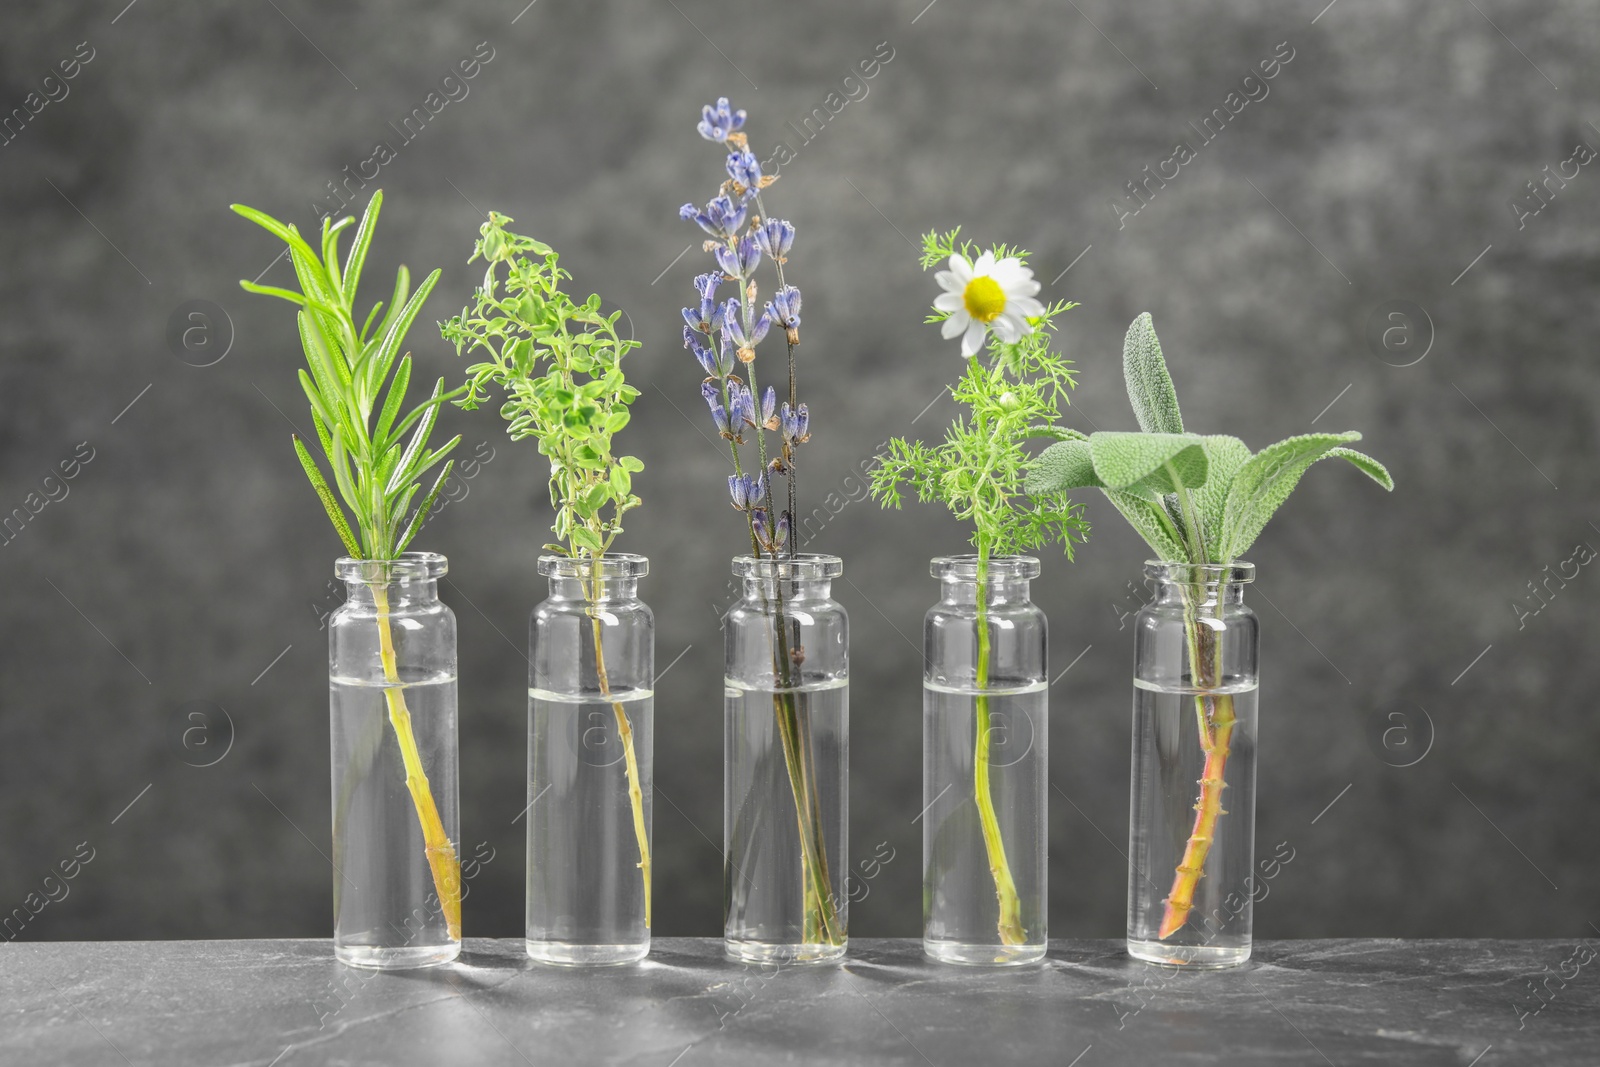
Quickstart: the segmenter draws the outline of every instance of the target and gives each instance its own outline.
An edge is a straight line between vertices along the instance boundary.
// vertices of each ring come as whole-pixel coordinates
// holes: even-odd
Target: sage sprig
[[[1040,434],[1058,439],[1037,456],[1027,475],[1027,491],[1051,496],[1078,487],[1099,487],[1163,561],[1226,566],[1247,551],[1311,465],[1324,458],[1345,459],[1388,491],[1394,481],[1381,462],[1345,446],[1362,438],[1358,432],[1304,434],[1286,439],[1253,454],[1241,439],[1225,435],[1196,435],[1185,431],[1175,390],[1149,313],[1136,317],[1125,337],[1123,363],[1127,391],[1142,432],[1098,432],[1089,435],[1054,427]],[[1158,935],[1164,941],[1184,926],[1215,834],[1236,716],[1233,694],[1224,692],[1222,641],[1218,627],[1206,625],[1202,615],[1216,599],[1207,593],[1207,579],[1197,565],[1185,595],[1184,623],[1200,744],[1205,756],[1193,828],[1174,876]]]
[[[1362,438],[1359,432],[1305,434],[1289,438],[1253,454],[1240,438],[1224,435],[1198,435],[1185,432],[1175,391],[1148,313],[1135,318],[1124,340],[1124,370],[1128,393],[1142,432],[1099,432],[1087,435],[1058,427],[1040,435],[1062,438],[1039,454],[1029,469],[1025,486],[1030,495],[1047,495],[1084,487],[1100,488],[1162,560],[1224,565],[1244,555],[1313,462],[1327,458],[1345,459],[1389,491],[1394,481],[1381,462],[1345,446]]]

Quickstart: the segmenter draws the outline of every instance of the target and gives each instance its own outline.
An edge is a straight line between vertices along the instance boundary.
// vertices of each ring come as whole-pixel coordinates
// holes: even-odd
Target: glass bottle
[[[747,961],[821,961],[842,958],[847,942],[848,712],[848,621],[844,609],[830,597],[831,580],[842,574],[842,561],[836,556],[803,554],[789,559],[735,557],[732,572],[743,581],[743,593],[724,618],[725,652],[724,882],[726,954]]]
[[[1221,968],[1243,963],[1251,954],[1252,900],[1261,883],[1252,875],[1257,725],[1258,620],[1242,599],[1244,586],[1254,579],[1254,565],[1243,562],[1219,565],[1151,561],[1144,568],[1155,595],[1136,618],[1127,946],[1131,956],[1150,962]]]
[[[923,757],[924,953],[946,963],[995,965],[1024,964],[1043,959],[1047,948],[1047,807],[1048,731],[1047,620],[1029,598],[1029,581],[1041,572],[1037,558],[964,555],[933,558],[930,573],[941,582],[941,600],[925,615]]]
[[[549,579],[549,598],[534,609],[530,621],[529,730],[528,747],[526,949],[531,958],[550,964],[618,964],[644,959],[650,947],[654,632],[654,614],[638,597],[638,580],[648,573],[649,560],[639,555],[609,554],[597,560],[553,555],[541,556],[537,569]]]
[[[391,561],[338,559],[335,573],[346,585],[346,602],[329,616],[335,954],[342,963],[375,968],[419,967],[454,960],[460,952],[460,908],[457,705],[457,640],[455,615],[438,598],[437,584],[448,568],[444,555],[410,551]]]

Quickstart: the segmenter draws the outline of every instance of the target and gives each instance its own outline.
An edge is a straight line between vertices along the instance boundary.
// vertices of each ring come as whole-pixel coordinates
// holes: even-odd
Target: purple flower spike
[[[730,384],[730,408],[731,422],[737,429],[736,437],[742,436],[743,426],[748,425],[754,427],[759,425],[757,421],[754,399],[749,389],[741,384]]]
[[[770,550],[769,527],[767,515],[764,509],[756,508],[750,512],[750,519],[758,542],[764,547]]]
[[[736,278],[746,277],[755,270],[761,259],[761,246],[754,240],[746,236],[738,240],[737,246],[723,245],[716,248],[715,253],[718,264],[727,275]]]
[[[741,204],[735,204],[728,196],[718,196],[709,202],[703,211],[692,204],[685,204],[680,209],[680,218],[695,222],[708,234],[716,238],[727,238],[736,233],[744,224],[747,212]]]
[[[753,153],[746,149],[730,153],[726,163],[726,168],[729,175],[735,182],[744,187],[746,199],[759,189],[762,176],[759,162]]]
[[[724,97],[718,99],[715,105],[707,105],[702,110],[702,118],[697,127],[698,131],[705,139],[717,142],[725,142],[731,134],[740,130],[744,125],[747,115],[745,110],[741,109],[736,111],[732,109],[728,98]]]
[[[736,509],[745,510],[748,505],[748,485],[744,477],[736,474],[728,476],[728,486],[733,505]]]
[[[713,349],[699,342],[697,338],[691,338],[691,350],[702,368],[709,377],[722,377],[720,364]]]
[[[713,419],[719,433],[726,436],[730,434],[730,426],[727,413],[721,402],[718,388],[713,382],[703,382],[701,390],[702,395],[709,407]]]
[[[681,309],[684,320],[688,329],[695,331],[699,331],[703,330],[705,320],[692,308],[685,307]]]
[[[785,443],[791,445],[806,442],[809,438],[809,416],[806,404],[800,404],[797,409],[791,411],[790,404],[784,403],[780,413],[780,428]]]
[[[697,276],[694,280],[695,287],[700,297],[700,310],[701,322],[709,324],[714,320],[716,306],[715,299],[716,290],[722,279],[722,275],[718,272],[708,272]]]
[[[768,311],[779,324],[787,330],[798,326],[800,322],[801,294],[799,289],[791,285],[786,285],[775,293],[767,306]]]
[[[776,395],[774,387],[768,386],[765,391],[762,399],[761,418],[761,424],[768,429],[778,429],[778,422],[776,411]]]
[[[794,227],[787,221],[768,218],[752,234],[760,244],[764,253],[775,259],[782,259],[792,247],[796,232]]]

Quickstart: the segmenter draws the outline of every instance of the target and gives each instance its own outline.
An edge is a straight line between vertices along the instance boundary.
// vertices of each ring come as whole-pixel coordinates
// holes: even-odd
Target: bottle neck
[[[553,600],[600,603],[607,602],[633,601],[638,599],[638,579],[633,577],[577,577],[553,574],[549,576],[549,598]]]
[[[1183,582],[1163,579],[1156,581],[1155,603],[1167,606],[1186,606],[1201,610],[1208,610],[1243,605],[1245,582],[1227,582],[1209,581]]]
[[[1025,579],[1003,578],[991,578],[982,585],[985,607],[991,609],[1010,605],[1030,603],[1030,581]],[[941,601],[946,604],[963,605],[977,605],[980,586],[976,581],[947,577],[941,580]]]
[[[746,577],[743,581],[745,599],[770,601],[781,599],[787,603],[826,600],[831,597],[831,580],[824,579],[804,580],[784,579],[764,576],[760,577]]]
[[[420,610],[439,604],[438,583],[436,579],[417,579],[407,578],[385,582],[380,580],[368,581],[348,577],[345,581],[347,603],[358,608],[376,610],[380,607],[390,613]]]

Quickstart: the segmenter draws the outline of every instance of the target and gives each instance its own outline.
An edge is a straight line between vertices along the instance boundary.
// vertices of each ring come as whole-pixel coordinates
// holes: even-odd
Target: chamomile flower
[[[985,251],[974,263],[958,253],[949,257],[948,270],[937,272],[936,280],[944,290],[934,301],[934,309],[950,313],[940,332],[947,339],[962,335],[962,357],[970,357],[977,353],[988,330],[992,329],[1005,343],[1012,343],[1034,330],[1027,318],[1043,314],[1045,307],[1033,296],[1042,288],[1030,269],[1014,256],[996,260],[992,252]]]

